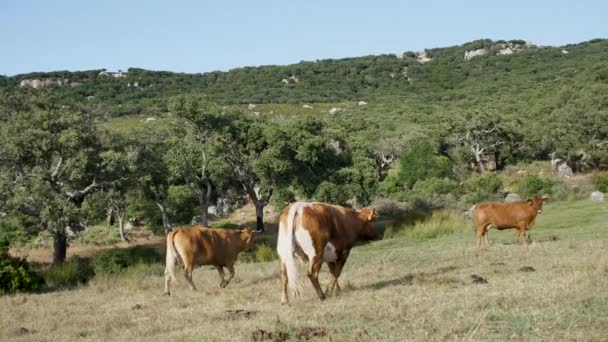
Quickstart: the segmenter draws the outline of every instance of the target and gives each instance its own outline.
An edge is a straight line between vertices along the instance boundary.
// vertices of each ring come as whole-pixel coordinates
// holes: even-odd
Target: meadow
[[[38,294],[21,294],[0,296],[0,340],[23,341],[60,341],[75,340],[150,341],[293,340],[314,339],[323,341],[486,340],[605,340],[608,332],[608,203],[581,200],[548,203],[530,234],[529,248],[514,244],[515,230],[490,231],[491,249],[479,251],[474,245],[474,235],[471,222],[454,214],[436,215],[422,223],[404,227],[394,224],[392,237],[354,248],[341,278],[342,293],[323,302],[319,301],[306,279],[304,295],[287,306],[280,306],[280,286],[277,261],[237,264],[237,278],[225,289],[220,289],[216,271],[208,266],[194,272],[194,280],[200,291],[190,292],[180,274],[179,283],[170,297],[162,296],[164,266],[161,261],[133,266],[118,275],[97,275],[85,285]],[[327,284],[329,278],[325,266],[321,275],[321,284]]]

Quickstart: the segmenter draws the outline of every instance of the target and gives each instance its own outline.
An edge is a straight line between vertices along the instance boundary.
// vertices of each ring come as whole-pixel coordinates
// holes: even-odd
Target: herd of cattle
[[[324,301],[325,296],[341,290],[338,281],[340,275],[352,248],[356,242],[373,240],[379,237],[373,225],[378,213],[373,209],[367,208],[357,210],[323,203],[295,202],[286,207],[280,217],[277,245],[277,251],[280,258],[280,275],[282,287],[281,303],[288,303],[289,295],[299,296],[302,288],[295,259],[298,258],[307,265],[307,275],[319,298]],[[171,280],[175,278],[174,268],[176,262],[180,265],[191,290],[197,290],[191,278],[195,266],[212,265],[218,270],[221,279],[220,287],[226,287],[235,274],[234,267],[238,254],[242,251],[253,251],[255,242],[255,232],[250,227],[242,230],[215,229],[195,227],[175,229],[168,234],[167,239],[165,278],[165,294],[169,295]],[[490,228],[501,229],[516,228],[517,244],[522,237],[527,246],[526,231],[533,227],[537,214],[542,212],[542,205],[547,201],[546,197],[536,196],[526,201],[518,203],[498,203],[492,202],[482,203],[475,206],[472,217],[475,224],[477,248],[481,246],[481,237],[485,240],[486,247],[489,247],[488,232]],[[325,292],[320,287],[318,276],[323,263],[327,263],[332,278]],[[228,269],[229,277],[225,279],[224,268]]]

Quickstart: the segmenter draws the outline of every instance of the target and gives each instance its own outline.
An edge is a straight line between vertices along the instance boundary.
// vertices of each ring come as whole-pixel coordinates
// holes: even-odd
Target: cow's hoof
[[[163,295],[165,296],[169,296],[172,295],[168,292],[164,292]]]

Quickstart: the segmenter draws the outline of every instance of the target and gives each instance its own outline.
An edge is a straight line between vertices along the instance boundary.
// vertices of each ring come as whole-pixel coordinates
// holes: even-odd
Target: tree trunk
[[[160,210],[164,229],[165,229],[165,233],[168,233],[172,228],[169,218],[166,206],[162,203],[158,202],[156,204]]]
[[[114,209],[111,205],[107,210],[107,217],[106,219],[108,229],[109,227],[114,225]]]
[[[58,233],[60,232],[53,234],[54,242],[53,261],[53,265],[57,266],[63,264],[66,258],[67,252],[67,238],[64,232]]]
[[[199,196],[199,204],[201,211],[201,225],[204,227],[208,227],[208,214],[209,202],[205,200],[204,196],[200,195],[202,196]]]
[[[124,223],[126,215],[126,210],[122,209],[119,209],[118,212],[119,229],[120,237],[122,241],[126,242],[128,241],[126,238],[124,228]]]
[[[485,166],[481,157],[482,157],[483,149],[480,149],[478,145],[476,147],[472,148],[479,169],[481,173],[485,172]]]
[[[256,210],[256,232],[264,232],[264,223],[263,218],[265,202],[263,201],[255,200],[254,203]]]

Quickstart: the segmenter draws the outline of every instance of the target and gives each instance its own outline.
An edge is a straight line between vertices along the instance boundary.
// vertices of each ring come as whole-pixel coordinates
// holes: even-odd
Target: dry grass
[[[195,283],[200,287],[198,292],[190,292],[182,279],[171,297],[162,297],[162,265],[139,266],[121,276],[94,278],[89,285],[66,291],[34,295],[15,295],[0,298],[0,340],[40,340],[57,341],[78,340],[185,341],[252,340],[252,335],[297,338],[301,334],[316,335],[319,340],[347,341],[356,340],[502,340],[511,339],[534,340],[605,340],[608,331],[608,204],[581,201],[548,204],[532,233],[532,244],[527,248],[513,244],[515,231],[489,232],[493,247],[486,252],[475,249],[472,229],[458,227],[453,234],[419,241],[404,237],[385,240],[358,247],[354,250],[341,278],[342,294],[322,302],[317,301],[310,284],[306,283],[304,296],[288,306],[281,306],[276,262],[237,265],[237,279],[225,289],[219,289],[217,272],[207,267],[195,272]],[[472,275],[486,279],[487,283],[474,284]],[[323,269],[322,283],[328,283],[327,272]]]

